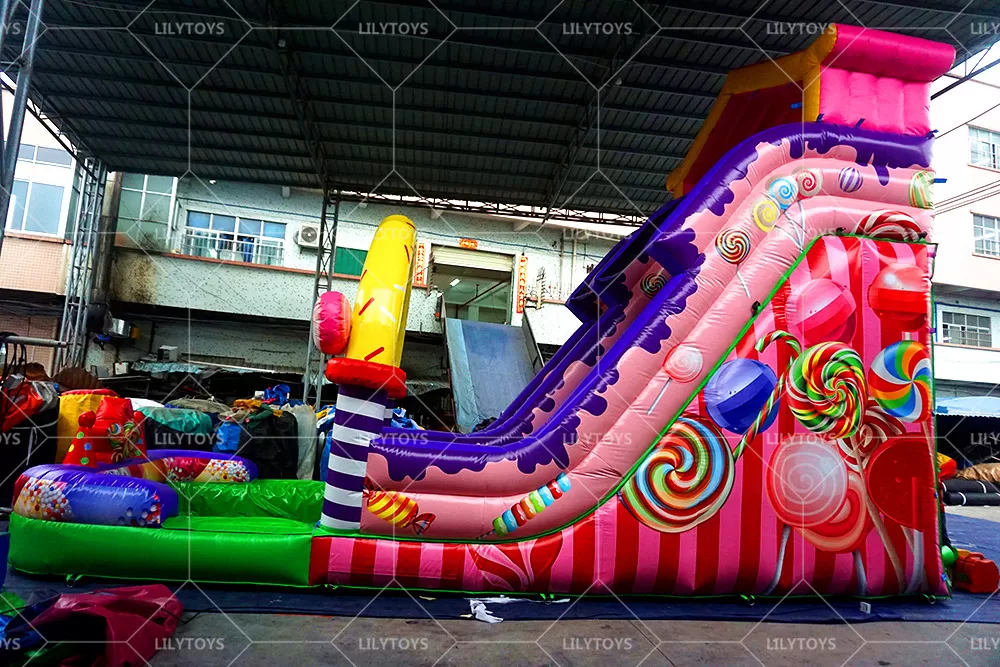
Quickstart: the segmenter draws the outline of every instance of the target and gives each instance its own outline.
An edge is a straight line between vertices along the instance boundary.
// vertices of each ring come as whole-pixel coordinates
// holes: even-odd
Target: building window
[[[11,192],[11,199],[6,222],[7,228],[11,230],[50,235],[60,235],[63,230],[63,222],[67,216],[66,192],[72,181],[72,156],[63,149],[21,144],[19,148],[16,176]]]
[[[972,315],[950,311],[942,311],[942,322],[943,342],[967,346],[992,348],[991,323],[991,318],[986,316]]]
[[[368,251],[357,249],[337,247],[335,251],[334,268],[334,273],[353,276],[361,276],[365,261],[367,257]]]
[[[975,250],[977,254],[1000,257],[1000,219],[984,215],[974,214],[974,228]]]
[[[973,127],[970,126],[971,164],[1000,170],[1000,133]]]
[[[118,232],[130,243],[149,250],[161,251],[166,249],[168,239],[173,206],[173,195],[175,179],[170,177],[127,173],[122,175],[122,183],[118,215]]]
[[[183,241],[182,252],[188,255],[271,266],[282,266],[285,232],[285,224],[193,211],[189,211]]]
[[[8,214],[7,228],[12,230],[53,235],[59,235],[64,193],[64,188],[60,186],[16,179],[11,192],[11,202]]]

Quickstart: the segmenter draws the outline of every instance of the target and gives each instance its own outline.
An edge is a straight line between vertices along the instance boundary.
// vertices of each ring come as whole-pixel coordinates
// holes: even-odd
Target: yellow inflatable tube
[[[391,215],[384,219],[375,233],[364,266],[352,314],[352,328],[345,358],[384,364],[399,367],[412,283],[412,272],[416,235],[416,230],[412,221],[403,215]]]

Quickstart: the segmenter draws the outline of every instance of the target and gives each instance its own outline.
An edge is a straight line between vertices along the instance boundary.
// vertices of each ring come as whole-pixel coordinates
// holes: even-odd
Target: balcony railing
[[[280,239],[246,236],[221,231],[187,228],[184,232],[181,252],[186,255],[269,266],[283,266],[284,241]]]

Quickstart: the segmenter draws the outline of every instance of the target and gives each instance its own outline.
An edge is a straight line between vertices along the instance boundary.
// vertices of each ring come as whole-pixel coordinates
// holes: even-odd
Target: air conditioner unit
[[[313,248],[318,248],[320,244],[320,229],[318,224],[304,224],[299,228],[296,239],[298,244],[302,247]]]

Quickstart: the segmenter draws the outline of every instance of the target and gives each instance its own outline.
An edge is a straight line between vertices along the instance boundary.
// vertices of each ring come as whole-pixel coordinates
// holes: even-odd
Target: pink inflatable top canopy
[[[684,161],[667,179],[667,188],[677,196],[684,194],[730,149],[741,141],[768,128],[787,123],[819,121],[883,132],[919,136],[929,133],[930,83],[950,69],[955,57],[954,48],[949,45],[899,34],[834,23],[804,51],[731,72]]]

